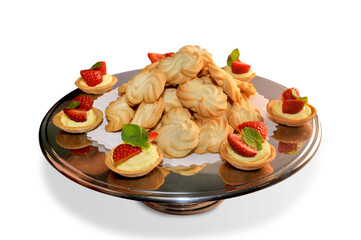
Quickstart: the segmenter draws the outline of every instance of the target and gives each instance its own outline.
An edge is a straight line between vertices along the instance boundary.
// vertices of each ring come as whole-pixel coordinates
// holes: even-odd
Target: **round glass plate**
[[[94,190],[115,196],[145,202],[146,205],[162,212],[178,214],[192,214],[206,211],[218,205],[222,200],[247,194],[273,185],[287,178],[299,170],[308,163],[316,152],[321,140],[321,127],[318,115],[306,125],[298,128],[291,128],[275,124],[277,129],[273,134],[269,132],[269,141],[278,151],[276,157],[270,164],[263,168],[255,171],[243,171],[235,169],[229,164],[220,160],[218,163],[183,168],[165,167],[161,165],[143,177],[130,179],[121,177],[109,170],[104,163],[105,153],[100,151],[97,147],[90,145],[90,151],[84,155],[77,155],[72,149],[92,144],[86,140],[86,134],[68,134],[63,132],[52,123],[52,117],[68,105],[71,100],[82,93],[78,88],[59,100],[46,114],[40,126],[39,135],[40,146],[44,155],[51,165],[68,178],[84,186]],[[269,99],[277,99],[286,88],[272,81],[256,76],[252,82],[260,94]],[[125,82],[129,81],[139,70],[116,74],[118,81],[114,88]],[[286,152],[288,148],[292,148],[292,152]]]

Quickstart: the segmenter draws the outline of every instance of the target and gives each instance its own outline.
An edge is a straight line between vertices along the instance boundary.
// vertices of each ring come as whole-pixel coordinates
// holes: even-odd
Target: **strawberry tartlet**
[[[317,115],[317,110],[312,105],[308,104],[308,97],[300,97],[299,92],[296,88],[290,88],[283,92],[280,100],[274,100],[270,101],[267,105],[267,109],[268,117],[273,121],[277,123],[293,127],[301,126],[305,124],[312,119]]]
[[[54,125],[66,132],[71,133],[82,133],[90,131],[94,129],[99,126],[103,119],[103,115],[102,111],[98,109],[93,107],[94,100],[88,96],[79,96],[74,98],[68,106],[54,116],[52,120]]]
[[[275,158],[276,154],[275,148],[271,144],[265,140],[267,136],[267,126],[263,122],[255,121],[241,123],[238,127],[240,134],[230,133],[226,139],[221,143],[220,149],[220,153],[223,159],[224,159],[237,169],[246,170],[255,170],[263,167],[271,162]]]
[[[147,132],[139,126],[134,124],[127,124],[123,126],[122,134],[122,138],[124,142],[112,149],[107,155],[105,159],[105,163],[109,169],[118,174],[125,177],[138,177],[143,176],[150,172],[159,165],[163,158],[163,154],[156,145],[151,143],[157,136],[158,134],[154,132]]]
[[[232,52],[228,57],[227,61],[227,65],[222,68],[229,73],[236,79],[241,81],[248,82],[252,80],[256,75],[251,69],[251,65],[248,64],[240,61],[239,58],[240,54],[238,48],[237,48],[232,51]]]
[[[75,85],[84,92],[90,94],[102,94],[111,90],[113,86],[117,83],[117,79],[115,76],[109,75],[107,73],[106,67],[106,63],[103,61],[101,61],[96,63],[89,69],[81,70],[80,73],[81,77],[80,77],[76,80]]]

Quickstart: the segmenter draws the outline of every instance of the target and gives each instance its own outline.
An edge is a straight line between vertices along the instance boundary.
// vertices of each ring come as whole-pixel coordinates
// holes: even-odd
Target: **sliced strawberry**
[[[245,63],[238,61],[235,62],[232,62],[232,68],[231,66],[232,72],[232,73],[236,74],[240,74],[249,72],[249,71],[251,67],[252,66]]]
[[[170,57],[173,53],[174,55],[174,52],[171,52],[163,54],[166,56],[164,57]]]
[[[282,112],[285,113],[291,114],[295,114],[301,111],[303,108],[305,104],[305,102],[300,100],[294,99],[291,99],[283,101],[282,108]]]
[[[149,132],[149,143],[151,143],[158,135],[158,133],[154,132]]]
[[[83,122],[87,120],[87,114],[85,109],[77,108],[67,109],[69,108],[64,108],[63,111],[70,119],[76,122]]]
[[[148,57],[151,61],[152,63],[157,62],[160,60],[165,58],[165,55],[164,54],[154,53],[148,53]]]
[[[238,125],[238,131],[239,129],[240,133],[243,128],[248,127],[252,128],[256,130],[262,135],[263,139],[266,139],[268,133],[267,126],[265,123],[258,121],[250,121],[246,122],[241,123],[243,124]]]
[[[106,63],[104,61],[100,61],[97,63],[101,63],[101,66],[99,66],[93,69],[96,70],[100,70],[102,74],[102,75],[106,75]]]
[[[102,82],[102,72],[99,70],[90,69],[86,70],[81,70],[80,73],[81,76],[84,80],[88,86],[95,86]]]
[[[295,88],[291,88],[286,90],[282,93],[281,99],[282,101],[292,99],[296,99],[296,98],[294,95],[293,97],[292,90],[297,94],[298,97],[299,95],[299,91]]]
[[[257,154],[257,150],[256,149],[249,146],[244,142],[241,135],[237,134],[230,133],[227,138],[228,142],[234,151],[238,154],[245,157],[252,157],[256,155]]]
[[[83,155],[89,153],[90,149],[90,147],[88,146],[83,148],[77,149],[70,149],[70,152],[76,155]]]
[[[115,149],[113,153],[113,161],[118,163],[123,162],[136,155],[142,152],[141,148],[139,147],[135,147],[128,144],[119,144]]]
[[[86,110],[87,111],[88,111],[93,108],[92,107],[94,102],[94,101],[91,97],[87,96],[79,96],[75,98],[72,101],[72,102],[77,101],[81,102],[80,103],[80,105],[76,108],[82,108]]]
[[[278,152],[286,154],[290,154],[290,153],[295,151],[300,147],[300,143],[289,143],[279,142],[278,148]]]

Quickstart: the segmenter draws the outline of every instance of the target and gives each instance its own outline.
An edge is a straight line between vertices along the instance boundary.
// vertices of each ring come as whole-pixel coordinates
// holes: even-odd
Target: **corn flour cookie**
[[[213,63],[209,63],[207,66],[210,73],[213,79],[216,81],[217,85],[222,87],[224,92],[233,100],[231,101],[237,102],[241,101],[242,97],[241,91],[237,85],[236,81],[230,74]]]
[[[172,108],[175,107],[183,107],[183,106],[179,100],[177,94],[177,89],[175,88],[166,88],[163,93],[162,95],[164,103],[165,103],[165,107],[164,111],[167,112]]]
[[[260,113],[260,111],[252,106],[252,104],[247,101],[243,100],[239,102],[234,102],[231,107],[228,111],[227,114],[227,118],[230,125],[237,131],[238,131],[237,126],[242,123],[244,122],[251,121],[259,121],[263,122],[263,118]]]
[[[152,103],[160,97],[163,92],[166,80],[165,75],[161,71],[155,70],[150,70],[144,69],[132,78],[128,83],[125,94],[127,102],[132,106],[139,104],[143,101],[146,103]]]
[[[116,101],[110,102],[110,104],[106,107],[105,111],[106,119],[108,120],[108,124],[105,127],[106,131],[109,132],[113,132],[121,130],[124,124],[128,124],[130,122],[134,115],[134,110],[128,105],[124,94],[122,97],[118,97]]]
[[[229,133],[231,133],[235,130],[227,123],[229,122],[225,119],[215,118],[207,119],[197,120],[197,124],[200,130],[199,139],[199,143],[197,147],[194,152],[198,154],[211,153],[219,153],[220,145],[224,139],[226,139]]]
[[[159,134],[155,140],[156,144],[161,150],[166,158],[178,158],[183,157],[190,153],[198,144],[199,140],[199,129],[196,123],[191,119],[191,114],[186,108],[180,107],[171,108],[169,112],[164,115],[162,119],[162,123],[160,128],[153,130]]]
[[[148,103],[142,102],[137,109],[133,118],[130,123],[138,125],[147,130],[151,129],[152,128],[157,124],[161,117],[165,107],[165,104],[161,96],[158,100],[152,103]]]
[[[210,84],[204,84],[202,79],[196,78],[178,86],[177,91],[177,95],[182,105],[188,108],[197,113],[203,117],[216,117],[222,115],[226,111],[227,107],[227,96],[223,92],[222,88],[218,86]]]
[[[186,52],[178,52],[168,57],[160,60],[156,68],[161,71],[165,74],[167,83],[173,85],[181,84],[197,76],[203,66],[203,58],[199,52],[192,52],[194,53]]]

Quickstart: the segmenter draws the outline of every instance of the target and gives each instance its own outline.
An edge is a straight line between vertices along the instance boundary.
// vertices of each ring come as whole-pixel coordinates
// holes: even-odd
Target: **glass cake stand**
[[[271,186],[291,176],[307,164],[315,154],[321,141],[321,125],[318,116],[302,127],[294,128],[278,125],[273,135],[269,132],[269,141],[277,150],[279,144],[298,144],[299,148],[291,154],[277,152],[276,158],[264,168],[254,171],[241,171],[222,161],[212,164],[205,164],[201,166],[193,166],[185,168],[179,167],[169,167],[161,165],[143,177],[137,178],[124,178],[110,171],[104,164],[105,154],[87,140],[86,134],[68,134],[63,132],[52,123],[52,117],[68,105],[71,100],[82,93],[78,88],[63,97],[48,111],[40,125],[39,136],[40,147],[45,157],[51,165],[66,177],[83,186],[109,195],[143,202],[148,206],[158,211],[173,214],[194,214],[207,211],[219,205],[223,200],[254,192]],[[272,81],[256,76],[252,81],[258,92],[269,99],[277,99],[286,88]],[[118,81],[114,88],[125,82],[129,81],[139,70],[116,74]],[[69,150],[90,145],[89,152],[84,155],[78,155]]]

